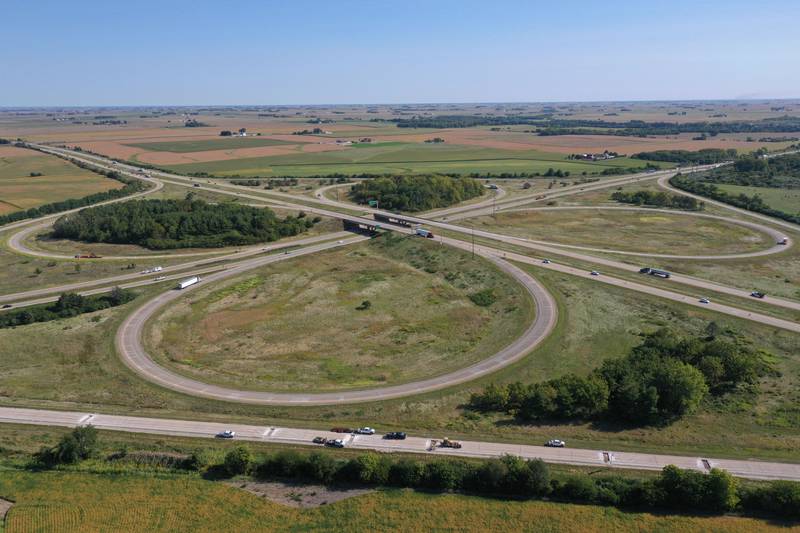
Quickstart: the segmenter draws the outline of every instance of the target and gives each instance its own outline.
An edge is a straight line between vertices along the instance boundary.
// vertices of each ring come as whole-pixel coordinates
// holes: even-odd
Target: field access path
[[[91,425],[101,430],[201,438],[211,438],[225,430],[236,431],[235,440],[254,442],[314,446],[312,439],[317,436],[334,439],[342,437],[347,448],[387,452],[481,458],[493,458],[512,455],[528,459],[541,459],[546,462],[600,468],[615,468],[658,471],[669,465],[675,465],[681,468],[707,472],[712,468],[724,469],[734,476],[759,480],[781,480],[800,481],[800,464],[749,460],[718,459],[707,457],[698,457],[570,448],[551,448],[540,446],[478,441],[461,441],[462,449],[435,447],[433,438],[410,436],[403,440],[385,440],[380,434],[370,435],[343,434],[320,430],[198,421],[97,414],[85,412],[56,411],[7,407],[0,407],[0,423],[28,424],[41,426],[72,427]]]

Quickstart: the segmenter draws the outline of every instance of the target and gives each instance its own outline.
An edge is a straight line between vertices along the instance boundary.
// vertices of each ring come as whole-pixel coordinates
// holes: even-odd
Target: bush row
[[[618,202],[623,203],[688,210],[703,210],[705,203],[699,202],[694,198],[686,196],[667,193],[662,191],[657,192],[644,190],[631,192],[616,191],[611,195],[611,199]]]
[[[135,298],[136,294],[132,291],[115,287],[109,294],[84,296],[74,293],[62,293],[57,301],[51,304],[36,305],[17,310],[0,313],[0,328],[7,328],[39,322],[45,322],[75,316],[125,304]]]

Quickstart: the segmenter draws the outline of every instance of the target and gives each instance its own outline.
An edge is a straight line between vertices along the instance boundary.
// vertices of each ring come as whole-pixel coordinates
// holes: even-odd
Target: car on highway
[[[327,438],[319,436],[317,436],[311,441],[315,444],[326,444],[328,440]]]
[[[154,281],[159,282],[157,281],[162,281],[166,279],[166,276],[159,276],[155,278],[154,277]]]
[[[545,264],[549,264],[552,262],[548,259],[543,259],[542,263]]]
[[[699,303],[708,304],[710,303],[710,300],[707,298],[704,297],[699,299]]]
[[[393,440],[405,440],[406,438],[406,433],[404,432],[390,432],[384,435],[384,439]]]
[[[350,428],[340,427],[335,427],[331,429],[331,432],[338,433],[352,433],[355,431],[354,430]]]
[[[545,444],[546,447],[553,447],[562,448],[566,447],[566,442],[559,439],[550,439],[552,440],[548,440]]]
[[[750,295],[753,297],[761,299],[765,298],[765,293],[758,291],[752,291]]]
[[[591,270],[590,275],[594,276],[598,276],[601,274],[597,271],[592,271]]]
[[[7,309],[12,307],[12,304],[4,304],[2,307],[2,309]]]
[[[372,435],[376,432],[374,428],[368,427],[362,427],[358,429],[357,429],[355,433],[362,435]]]
[[[236,434],[235,431],[229,430],[225,430],[221,432],[216,434],[216,438],[230,439],[234,438]]]
[[[343,440],[341,439],[334,439],[330,440],[327,440],[325,443],[326,446],[331,447],[340,448],[344,448],[345,444]]]

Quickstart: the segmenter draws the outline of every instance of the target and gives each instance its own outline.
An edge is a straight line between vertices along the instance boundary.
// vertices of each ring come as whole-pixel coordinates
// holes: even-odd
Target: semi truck
[[[416,235],[427,238],[431,238],[430,239],[434,238],[434,234],[428,230],[427,230],[423,228],[416,228],[415,233]]]
[[[666,271],[652,268],[648,267],[643,267],[638,271],[643,274],[647,274],[663,278],[670,278],[670,273]]]
[[[181,290],[198,283],[200,281],[200,277],[196,276],[194,276],[189,278],[179,282],[179,283],[176,288],[179,290]]]

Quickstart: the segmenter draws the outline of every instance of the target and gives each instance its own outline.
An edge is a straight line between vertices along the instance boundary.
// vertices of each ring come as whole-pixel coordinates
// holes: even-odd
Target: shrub
[[[242,446],[238,446],[227,453],[224,458],[223,464],[226,471],[232,476],[239,475],[243,475],[249,472],[252,462],[252,457],[250,451],[246,448]]]

